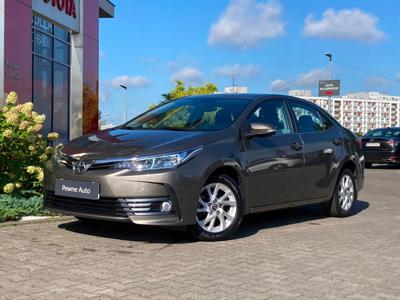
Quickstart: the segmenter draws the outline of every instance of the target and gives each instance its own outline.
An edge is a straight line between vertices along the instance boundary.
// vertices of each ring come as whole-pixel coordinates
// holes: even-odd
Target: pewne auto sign
[[[318,96],[339,96],[340,94],[340,80],[321,80],[323,81],[319,81],[319,85]]]
[[[75,32],[79,32],[80,26],[80,0],[32,0],[32,10],[53,22],[58,24]]]

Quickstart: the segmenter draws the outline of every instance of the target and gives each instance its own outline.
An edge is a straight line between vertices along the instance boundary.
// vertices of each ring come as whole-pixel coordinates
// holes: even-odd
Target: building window
[[[61,137],[60,142],[66,142],[69,138],[69,112],[70,78],[70,55],[71,51],[70,36],[70,32],[61,28],[56,25],[37,15],[33,15],[32,22],[32,37],[33,41],[32,45],[33,57],[33,94],[32,96],[36,111],[47,116],[43,132],[45,134],[52,131],[58,132]]]

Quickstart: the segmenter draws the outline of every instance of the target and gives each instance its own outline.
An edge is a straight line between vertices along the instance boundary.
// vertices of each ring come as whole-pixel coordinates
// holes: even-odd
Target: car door
[[[288,100],[292,115],[295,120],[297,128],[304,145],[304,152],[305,164],[304,171],[301,177],[303,182],[303,195],[304,199],[310,199],[325,197],[331,193],[330,188],[332,180],[336,179],[337,170],[344,156],[343,138],[337,125],[333,123],[323,111],[315,106],[302,101]]]
[[[295,133],[286,104],[283,100],[277,99],[275,100],[271,99],[264,102],[256,107],[249,115],[246,121],[246,125],[244,130],[248,130],[249,124],[254,123],[263,123],[274,126],[278,132],[271,136],[258,136],[245,139],[246,158],[247,164],[245,169],[248,177],[248,185],[249,197],[252,207],[257,207],[295,201],[301,199],[301,183],[299,179],[304,165],[303,156],[303,146],[299,134]]]

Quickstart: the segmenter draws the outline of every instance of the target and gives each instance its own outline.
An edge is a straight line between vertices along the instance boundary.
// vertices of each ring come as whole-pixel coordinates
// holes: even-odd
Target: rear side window
[[[388,134],[390,135],[388,136],[395,137],[400,137],[400,129],[393,129],[389,130]]]
[[[321,132],[327,130],[333,126],[332,122],[320,112],[315,108],[309,105],[298,102],[294,102],[290,101],[290,107],[292,108],[296,121],[298,129],[300,133],[313,132]]]
[[[279,100],[268,100],[257,107],[250,115],[248,119],[250,123],[263,123],[271,125],[275,127],[278,134],[288,134],[293,132],[287,110],[283,101]]]

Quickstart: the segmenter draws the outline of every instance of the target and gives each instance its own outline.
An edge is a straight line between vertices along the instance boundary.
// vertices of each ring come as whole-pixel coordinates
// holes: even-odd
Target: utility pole
[[[329,80],[332,80],[332,61],[333,55],[330,53],[324,53],[324,55],[328,58],[329,62]],[[329,95],[328,98],[328,111],[333,117],[332,100],[331,95]]]
[[[119,86],[125,90],[125,106],[124,119],[124,123],[128,122],[127,121],[127,116],[128,100],[128,89],[126,85],[123,84],[119,84],[121,85]]]

